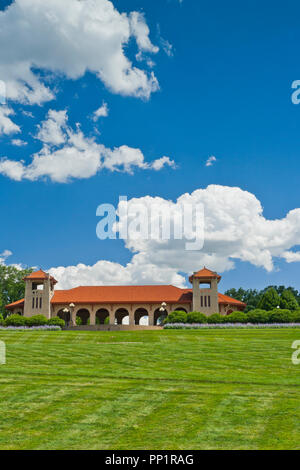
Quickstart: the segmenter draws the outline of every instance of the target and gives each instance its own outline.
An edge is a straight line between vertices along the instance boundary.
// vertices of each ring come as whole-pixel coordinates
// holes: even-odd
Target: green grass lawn
[[[0,340],[5,341],[7,349],[7,364],[0,367],[0,449],[148,449],[152,450],[199,449],[300,449],[300,367],[291,364],[292,342],[300,339],[300,329],[292,330],[235,330],[104,332],[0,332]]]

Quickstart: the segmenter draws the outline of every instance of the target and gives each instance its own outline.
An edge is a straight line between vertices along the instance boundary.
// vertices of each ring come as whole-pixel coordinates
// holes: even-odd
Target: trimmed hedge
[[[4,326],[17,326],[15,327],[23,326],[27,326],[27,319],[24,317],[20,315],[16,314],[12,314],[6,318],[4,322]]]
[[[274,310],[270,312],[270,316],[269,321],[271,323],[291,323],[293,320],[293,315],[290,310],[282,309],[274,309]]]
[[[300,323],[300,311],[299,309],[291,312],[292,322],[295,323]]]
[[[230,315],[224,316],[217,313],[207,316],[200,312],[192,312],[187,314],[184,312],[174,311],[165,319],[164,324],[185,324],[189,325],[200,324],[246,324],[246,323],[251,324],[286,324],[291,323],[295,324],[300,323],[300,309],[293,311],[285,309],[275,309],[271,311],[267,311],[260,309],[256,309],[247,313],[236,311],[231,313]]]
[[[240,329],[245,329],[243,330],[252,329],[277,329],[286,328],[284,329],[293,328],[299,330],[300,326],[299,323],[273,323],[275,324],[270,323],[266,324],[234,323],[230,323],[226,324],[227,323],[217,324],[180,324],[169,324],[164,327],[165,329],[188,330],[210,330],[217,329],[221,330]]]
[[[66,327],[65,326],[65,321],[62,319],[58,317],[55,317],[51,318],[51,319],[47,321],[47,324],[51,326],[58,326],[62,328]]]
[[[182,311],[175,311],[171,313],[170,313],[164,321],[163,323],[166,324],[166,323],[170,324],[175,323],[187,323],[187,313]]]
[[[247,318],[247,314],[246,314],[242,312],[236,311],[224,317],[222,318],[224,318],[223,322],[226,323],[247,323],[248,319]]]
[[[268,312],[264,310],[259,309],[255,309],[247,313],[248,322],[255,324],[262,324],[269,323],[270,317],[270,312]]]
[[[45,316],[41,315],[34,315],[34,316],[27,318],[26,317],[26,322],[27,326],[42,326],[47,324],[47,320]]]
[[[207,323],[210,324],[219,324],[224,323],[224,316],[220,315],[219,313],[215,313],[208,317],[207,318]]]
[[[203,324],[207,323],[208,319],[208,317],[202,313],[198,312],[192,312],[187,314],[187,319],[186,323],[191,324]]]
[[[0,326],[11,327],[27,327],[52,326],[57,326],[61,328],[65,327],[65,322],[58,317],[54,317],[49,320],[43,315],[37,315],[30,317],[25,317],[18,314],[9,315],[5,320],[1,320]]]

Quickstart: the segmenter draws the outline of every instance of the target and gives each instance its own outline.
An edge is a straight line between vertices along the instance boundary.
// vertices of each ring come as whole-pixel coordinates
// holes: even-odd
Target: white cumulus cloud
[[[0,254],[0,265],[6,264],[5,263],[7,258],[12,255],[12,252],[9,250],[5,250],[1,253]]]
[[[236,260],[248,262],[257,267],[261,267],[270,272],[274,269],[274,261],[280,257],[288,262],[300,262],[300,252],[293,252],[292,248],[300,244],[300,208],[292,210],[283,218],[272,220],[264,217],[261,203],[253,194],[236,187],[211,185],[204,189],[199,189],[190,194],[183,194],[174,202],[148,196],[131,200],[128,204],[139,203],[148,209],[149,217],[157,217],[157,206],[166,217],[171,211],[178,211],[183,204],[203,204],[205,211],[205,241],[203,249],[196,252],[186,250],[186,240],[143,240],[132,237],[125,241],[125,245],[133,254],[131,261],[125,266],[100,260],[92,266],[81,264],[76,266],[52,268],[51,272],[59,281],[59,288],[69,288],[77,285],[142,284],[173,284],[181,287],[185,285],[185,280],[181,273],[189,274],[205,265],[211,269],[221,273],[234,268]],[[156,207],[154,211],[150,211],[151,207]]]
[[[88,71],[95,74],[112,92],[125,95],[147,98],[160,87],[153,72],[149,73],[145,70],[136,67],[125,54],[126,48],[131,38],[135,39],[138,51],[153,54],[158,53],[158,48],[152,44],[149,36],[150,32],[143,15],[137,12],[120,13],[109,0],[15,0],[6,9],[0,12],[0,43],[6,47],[0,47],[0,77],[6,84],[7,98],[27,104],[40,104],[54,98],[54,92],[43,80],[36,70],[40,69],[47,74],[58,75],[71,79],[78,79]]]
[[[4,134],[7,135],[17,133],[21,132],[20,131],[20,127],[15,124],[10,118],[10,116],[14,115],[14,111],[10,108],[6,106],[0,106],[0,135]]]
[[[143,264],[139,256],[135,256],[130,263],[125,266],[117,263],[101,260],[92,265],[79,264],[73,266],[52,268],[48,271],[58,281],[57,288],[62,289],[67,289],[75,287],[79,285],[138,285],[161,284],[172,284],[180,287],[184,287],[185,281],[184,277],[178,274],[172,269],[167,267],[163,268],[150,264]]]
[[[42,124],[38,126],[39,132],[38,130],[37,138],[44,143],[56,146],[64,143],[66,139],[65,130],[67,122],[67,111],[65,110],[61,111],[49,110],[48,115],[48,119],[42,122]]]
[[[27,145],[27,142],[24,141],[20,139],[13,139],[11,142],[11,144],[18,147],[22,147]]]
[[[78,264],[71,266],[50,267],[50,273],[59,281],[58,288],[66,289],[81,285],[118,285],[171,284],[181,287],[185,287],[185,278],[182,273],[189,274],[205,265],[211,269],[221,273],[234,268],[236,260],[248,262],[267,271],[273,271],[275,259],[281,258],[289,262],[300,262],[300,253],[294,250],[300,243],[300,208],[292,209],[284,218],[272,220],[264,217],[261,203],[253,194],[236,187],[211,185],[204,189],[199,189],[190,194],[183,194],[174,202],[161,198],[148,196],[130,200],[128,204],[138,202],[149,210],[150,217],[157,217],[157,206],[165,216],[172,211],[179,211],[182,204],[203,204],[205,209],[205,241],[203,249],[196,252],[185,250],[186,239],[176,240],[172,238],[168,240],[143,240],[132,237],[125,241],[125,245],[133,254],[132,259],[125,266],[115,262],[100,260],[93,265]],[[0,263],[4,263],[11,253],[7,250],[0,254]],[[151,207],[156,207],[155,211],[150,212]]]
[[[175,166],[174,162],[167,157],[163,157],[150,163],[146,162],[142,150],[124,145],[120,147],[112,149],[107,148],[102,144],[97,143],[94,138],[85,136],[78,125],[74,131],[68,124],[67,111],[59,111],[49,110],[46,120],[39,125],[36,138],[43,143],[42,149],[37,153],[33,155],[31,163],[26,165],[23,161],[16,161],[5,158],[0,159],[0,174],[4,175],[17,181],[24,179],[34,181],[46,177],[50,178],[53,182],[65,183],[74,178],[85,179],[94,176],[99,170],[106,169],[113,171],[120,171],[131,173],[137,168],[145,170],[150,169],[159,170],[166,166]]]
[[[210,156],[207,160],[206,163],[206,167],[208,167],[213,166],[213,165],[217,160],[218,159],[214,156]]]
[[[99,121],[97,120],[101,117],[107,117],[109,113],[109,111],[108,106],[106,102],[103,102],[102,106],[96,110],[93,114],[93,118],[94,122]]]

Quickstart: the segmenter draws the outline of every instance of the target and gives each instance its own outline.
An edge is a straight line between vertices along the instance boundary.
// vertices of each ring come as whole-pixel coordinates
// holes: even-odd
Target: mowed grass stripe
[[[300,330],[240,330],[107,332],[0,332],[0,339],[5,341],[7,346],[7,366],[0,366],[1,413],[0,432],[0,448],[98,449],[169,449],[298,448],[300,440],[300,417],[299,402],[300,368],[291,364],[292,342],[300,337]]]
[[[45,442],[40,444],[40,448],[52,449],[54,448],[61,449],[65,448],[74,449],[110,449],[112,437],[118,440],[121,435],[126,434],[132,426],[136,426],[139,422],[143,423],[145,416],[149,413],[154,412],[155,408],[162,398],[159,394],[150,402],[148,393],[144,390],[137,387],[132,387],[129,389],[123,390],[118,387],[114,392],[113,397],[105,398],[100,394],[95,396],[94,394],[89,397],[89,402],[82,406],[82,402],[77,402],[73,403],[71,414],[72,422],[67,426],[65,430],[56,434],[53,440],[49,443],[46,438]],[[112,434],[112,429],[114,429],[113,437]]]
[[[80,428],[88,429],[87,434],[90,432],[90,426],[84,426],[85,418],[94,411],[100,403],[103,404],[106,400],[114,401],[114,391],[111,386],[108,396],[100,387],[98,394],[94,395],[88,393],[85,387],[78,388],[74,387],[68,387],[64,392],[56,395],[52,395],[49,404],[46,394],[45,399],[41,398],[42,404],[34,413],[32,417],[34,421],[34,432],[32,432],[32,421],[27,420],[24,424],[24,429],[25,439],[20,440],[21,449],[60,448],[70,440],[73,441],[74,446],[79,446],[79,442],[76,437]],[[118,387],[115,400],[122,395],[122,388]],[[82,435],[79,439],[82,440]]]
[[[269,450],[273,449],[278,450],[300,450],[300,444],[299,438],[300,432],[300,405],[299,394],[286,393],[281,391],[277,393],[274,399],[273,404],[266,412],[265,419],[265,426],[263,431],[257,444],[257,449],[265,449]]]
[[[145,419],[142,425],[133,429],[129,432],[122,435],[120,440],[112,444],[121,449],[126,449],[130,448],[131,443],[134,443],[134,449],[139,450],[145,449],[154,450],[175,450],[190,449],[196,447],[195,437],[200,428],[205,427],[208,419],[207,407],[214,408],[222,399],[222,395],[218,394],[209,394],[207,387],[202,387],[201,392],[194,394],[192,389],[178,389],[177,387],[164,391],[164,398],[156,409],[154,413],[148,415]],[[160,432],[156,432],[159,428]]]

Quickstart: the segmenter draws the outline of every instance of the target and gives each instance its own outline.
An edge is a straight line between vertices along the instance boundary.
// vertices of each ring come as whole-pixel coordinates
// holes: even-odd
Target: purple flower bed
[[[45,325],[43,326],[37,326],[33,327],[23,326],[18,327],[10,326],[6,327],[2,326],[0,326],[0,330],[7,331],[7,330],[14,331],[61,331],[61,329],[59,326],[51,325]]]
[[[242,323],[214,324],[193,324],[176,323],[172,324],[166,324],[163,329],[263,329],[278,328],[276,329],[283,328],[300,328],[300,323],[281,323],[259,324]]]

